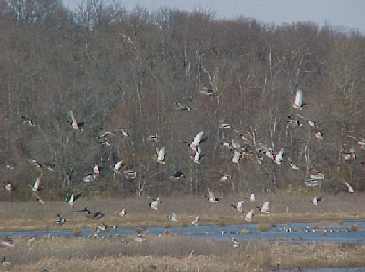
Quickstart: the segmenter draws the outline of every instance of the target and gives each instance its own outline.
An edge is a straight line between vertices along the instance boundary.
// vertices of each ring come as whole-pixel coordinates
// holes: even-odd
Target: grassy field
[[[214,223],[220,224],[243,223],[243,216],[229,206],[232,203],[239,200],[247,200],[247,195],[224,197],[220,203],[210,203],[203,197],[180,196],[172,197],[161,197],[162,202],[158,211],[152,211],[148,206],[149,199],[138,199],[134,198],[120,199],[81,199],[73,209],[68,205],[62,202],[48,202],[44,205],[34,202],[1,202],[0,217],[0,230],[33,229],[40,229],[59,228],[55,223],[56,214],[60,213],[68,220],[62,228],[76,229],[87,226],[94,226],[102,222],[115,225],[124,226],[149,225],[160,225],[164,226],[171,225],[166,218],[172,211],[177,213],[178,221],[172,225],[190,225],[195,216],[200,216],[202,224]],[[314,221],[340,221],[347,218],[360,218],[365,219],[365,198],[365,194],[354,194],[322,195],[323,200],[317,208],[310,203],[314,194],[293,192],[280,192],[275,194],[258,195],[256,203],[246,203],[245,212],[260,205],[264,201],[271,201],[272,213],[268,215],[258,215],[254,217],[253,223],[276,223]],[[83,214],[73,212],[84,207],[105,212],[105,217],[99,221],[86,218]],[[122,208],[126,208],[128,212],[127,216],[122,218],[117,214]]]
[[[282,242],[246,241],[241,243],[239,248],[233,248],[231,241],[218,241],[171,236],[155,237],[147,236],[144,242],[135,242],[133,237],[108,239],[102,240],[78,238],[64,238],[16,239],[14,248],[0,248],[0,257],[5,256],[10,265],[0,265],[0,271],[25,271],[29,272],[62,271],[68,272],[79,271],[164,271],[270,271],[279,263],[281,268],[312,267],[365,266],[365,245],[344,244],[308,243],[293,244]],[[213,204],[201,197],[161,197],[162,202],[158,211],[151,211],[148,205],[149,199],[130,198],[126,199],[81,199],[73,209],[62,202],[46,202],[45,206],[34,202],[1,202],[0,217],[0,230],[67,228],[76,230],[86,226],[95,226],[100,223],[113,224],[121,226],[160,225],[190,225],[195,216],[201,216],[201,224],[210,223],[222,224],[243,223],[242,215],[229,206],[233,202],[247,199],[247,196],[226,196],[221,202]],[[347,218],[365,218],[364,194],[352,194],[322,195],[323,199],[318,208],[311,204],[312,194],[280,192],[275,194],[258,195],[256,203],[246,203],[245,212],[265,201],[272,201],[272,211],[270,215],[254,216],[254,223],[266,224],[280,222],[311,221],[315,222],[340,221]],[[73,211],[86,207],[104,212],[106,216],[100,220],[92,220],[79,213]],[[66,225],[60,227],[55,224],[56,213],[62,213],[67,219]],[[178,222],[169,224],[166,216],[172,212],[177,212]],[[127,217],[119,217],[118,212],[125,207],[128,212]]]
[[[365,266],[365,245],[305,244],[296,245],[276,242],[272,243],[266,242],[241,242],[240,248],[233,248],[230,242],[216,241],[176,237],[147,237],[144,242],[136,242],[131,238],[103,240],[76,238],[69,239],[63,238],[40,239],[34,240],[20,239],[16,241],[15,248],[5,249],[0,249],[1,254],[11,263],[6,266],[0,266],[0,271],[24,271],[31,272],[50,271],[64,272],[109,271],[203,271],[270,271],[279,264],[281,268],[312,267],[332,267]]]

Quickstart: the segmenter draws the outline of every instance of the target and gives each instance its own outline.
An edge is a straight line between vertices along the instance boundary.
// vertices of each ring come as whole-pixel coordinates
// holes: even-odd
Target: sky
[[[121,0],[122,5],[130,9],[134,8],[137,5],[152,11],[157,10],[162,7],[176,8],[186,10],[202,9],[213,11],[216,15],[216,17],[229,19],[241,16],[252,18],[264,23],[273,23],[277,24],[288,23],[299,21],[311,21],[322,25],[327,24],[340,27],[343,26],[347,29],[356,29],[365,34],[365,18],[364,14],[365,8],[365,0]],[[81,0],[63,0],[67,7],[76,7]]]

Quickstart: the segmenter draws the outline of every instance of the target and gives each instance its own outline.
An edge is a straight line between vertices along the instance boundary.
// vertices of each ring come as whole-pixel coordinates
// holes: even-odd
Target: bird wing
[[[232,140],[232,147],[235,149],[240,149],[241,146],[240,143],[233,139]]]
[[[214,200],[215,199],[215,195],[214,192],[213,192],[208,189],[208,192],[209,200]]]
[[[255,201],[255,194],[252,193],[250,196],[250,201],[253,202]]]
[[[267,202],[264,202],[261,209],[261,212],[268,212],[269,210],[269,204],[271,203]]]
[[[199,161],[201,157],[200,158],[201,152],[201,150],[199,146],[198,146],[195,152],[194,157],[194,161],[198,163],[199,163]]]
[[[303,95],[302,90],[298,89],[296,93],[294,104],[295,106],[299,108],[302,107],[303,103]]]
[[[234,151],[234,152],[232,160],[233,163],[238,163],[240,158],[241,153],[239,151],[235,150]]]
[[[32,191],[35,192],[39,190],[40,183],[41,181],[41,177],[37,177],[35,182],[32,188]]]
[[[75,129],[79,129],[79,128],[76,118],[75,119],[74,114],[72,110],[71,111],[70,109],[69,114],[72,120],[72,128]]]
[[[201,141],[204,134],[203,130],[202,132],[201,130],[194,138],[192,144],[194,146],[198,146],[200,142]]]
[[[117,171],[120,169],[123,161],[121,160],[122,161],[118,161],[114,166],[114,170]]]
[[[160,148],[162,149],[157,150],[157,160],[160,161],[164,161],[165,157],[166,151],[165,147]]]
[[[70,110],[69,113],[69,115],[72,120],[72,122],[76,122],[77,124],[76,118],[75,120],[74,114],[72,110]]]
[[[275,162],[278,164],[281,164],[282,159],[283,161],[284,148],[281,148],[279,152],[276,156],[275,158]]]
[[[245,219],[245,221],[250,222],[251,222],[253,214],[253,211],[251,210],[246,214]]]
[[[347,185],[348,191],[348,192],[353,193],[354,191],[353,187],[347,182],[345,182],[346,187]]]

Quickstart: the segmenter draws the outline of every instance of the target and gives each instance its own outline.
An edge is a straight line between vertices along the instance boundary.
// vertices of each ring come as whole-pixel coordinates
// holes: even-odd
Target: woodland
[[[330,192],[339,192],[347,181],[357,190],[364,190],[365,157],[365,38],[359,31],[338,29],[329,25],[319,26],[310,22],[301,22],[279,25],[265,24],[244,16],[229,20],[216,18],[214,12],[198,10],[193,12],[165,9],[153,12],[138,7],[129,11],[117,3],[107,4],[100,0],[85,0],[74,10],[67,9],[58,0],[0,0],[0,184],[11,182],[15,186],[14,197],[27,200],[31,195],[30,187],[38,176],[42,176],[42,187],[47,188],[46,199],[62,199],[66,190],[81,191],[86,195],[132,195],[205,194],[208,188],[224,194],[257,191],[272,191],[285,188],[306,188],[305,181],[311,173],[320,173],[324,176],[319,189]],[[204,142],[200,143],[202,155],[198,164],[191,157],[189,144],[200,131],[204,131]],[[279,164],[259,153],[263,150],[277,152],[283,148],[283,161]],[[302,90],[304,104],[300,110],[292,107],[297,90]],[[166,149],[164,164],[156,162],[156,150]],[[238,163],[232,163],[232,157],[238,142],[240,146],[240,158]],[[170,177],[179,170],[185,175],[176,181]],[[122,161],[120,172],[115,170],[115,163]],[[78,121],[77,129],[72,124],[72,117]],[[6,193],[3,189],[0,198],[4,199]],[[320,139],[314,135],[319,131],[321,135]],[[309,121],[315,123],[315,127],[308,125]],[[295,163],[298,169],[291,167]]]

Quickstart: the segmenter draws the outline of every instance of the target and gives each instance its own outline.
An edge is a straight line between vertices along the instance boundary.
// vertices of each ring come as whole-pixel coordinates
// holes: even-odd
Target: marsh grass
[[[118,198],[106,199],[96,198],[90,199],[82,198],[73,209],[68,205],[62,202],[53,201],[48,202],[43,206],[35,202],[1,202],[0,219],[0,230],[59,228],[54,222],[57,213],[62,213],[68,221],[62,228],[78,229],[86,226],[95,227],[98,221],[88,219],[82,214],[73,211],[86,207],[104,212],[106,216],[101,221],[122,226],[151,225],[165,226],[190,225],[195,216],[199,215],[201,219],[201,224],[216,224],[220,225],[231,224],[238,224],[243,222],[243,216],[229,206],[237,200],[247,200],[247,194],[225,196],[221,202],[213,204],[208,202],[205,198],[189,196],[161,197],[162,201],[159,211],[151,211],[148,206],[149,198],[142,199],[130,198],[116,199]],[[365,218],[365,205],[360,204],[365,201],[365,194],[352,194],[322,195],[323,200],[318,207],[312,205],[310,196],[296,192],[287,192],[281,191],[274,194],[258,194],[256,203],[247,202],[245,206],[246,211],[254,209],[264,201],[271,201],[272,214],[268,215],[258,215],[254,217],[253,223],[280,223],[329,220],[335,220],[340,221],[347,218]],[[167,221],[166,216],[174,211],[178,217],[178,223],[171,223]],[[128,212],[126,217],[121,218],[117,215],[121,208],[126,208]]]
[[[11,271],[40,271],[45,268],[51,271],[245,271],[250,268],[260,269],[264,264],[268,251],[261,244],[245,243],[238,249],[233,249],[229,242],[207,240],[176,237],[147,237],[146,241],[139,243],[130,238],[122,239],[109,239],[103,240],[76,238],[69,239],[61,238],[46,239],[48,238],[37,239],[31,242],[25,239],[17,240],[15,248],[6,251],[6,258],[12,262]],[[254,255],[245,255],[249,252],[254,252]]]
[[[8,267],[0,267],[0,271],[19,271],[38,272],[44,269],[50,271],[65,271],[69,272],[78,271],[123,271],[128,272],[143,271],[269,271],[279,263],[282,268],[307,267],[332,267],[365,266],[365,245],[347,244],[326,244],[306,243],[296,244],[281,242],[257,242],[243,241],[239,248],[233,248],[230,242],[188,238],[184,237],[147,237],[145,242],[135,242],[132,238],[99,240],[95,239],[73,238],[44,238],[32,240],[26,239],[17,239],[15,248],[0,251],[12,264]]]

